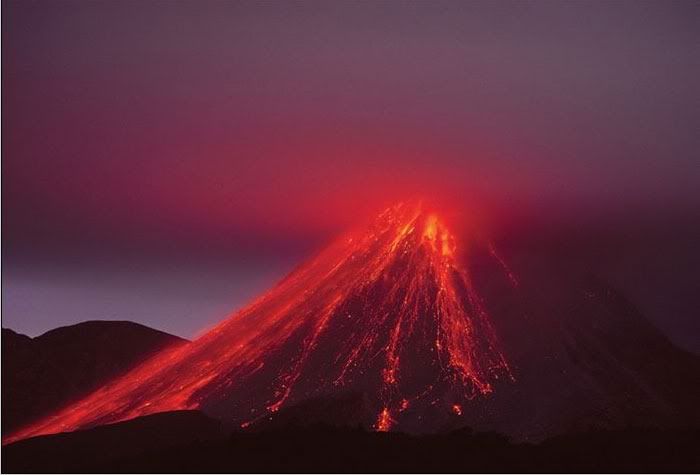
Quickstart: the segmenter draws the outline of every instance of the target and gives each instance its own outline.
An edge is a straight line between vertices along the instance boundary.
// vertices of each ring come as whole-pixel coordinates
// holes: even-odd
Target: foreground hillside
[[[594,431],[547,439],[540,444],[514,443],[497,433],[475,433],[467,429],[438,435],[414,437],[403,434],[367,432],[360,429],[344,429],[320,426],[248,433],[229,433],[216,421],[194,411],[179,411],[148,416],[125,422],[72,433],[35,437],[2,448],[2,468],[4,472],[80,472],[84,473],[127,472],[172,472],[177,473],[240,472],[475,472],[697,472],[700,468],[700,455],[697,451],[700,431],[691,429],[668,431],[645,429],[632,429],[621,431]]]

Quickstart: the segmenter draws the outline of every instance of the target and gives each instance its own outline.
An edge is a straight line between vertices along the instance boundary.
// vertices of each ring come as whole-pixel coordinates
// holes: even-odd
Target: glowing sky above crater
[[[260,4],[253,2],[8,2],[3,55],[6,121],[4,127],[5,212],[12,243],[26,239],[89,239],[85,234],[143,241],[148,234],[182,240],[196,233],[208,240],[237,227],[252,233],[337,231],[408,194],[446,196],[511,210],[531,206],[625,207],[658,201],[687,205],[698,183],[697,99],[700,70],[697,54],[697,4],[677,2],[596,4],[439,2],[399,4],[326,3]]]

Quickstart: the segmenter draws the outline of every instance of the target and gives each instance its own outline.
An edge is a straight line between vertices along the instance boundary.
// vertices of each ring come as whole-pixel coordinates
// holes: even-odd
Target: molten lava
[[[57,413],[11,435],[5,442],[42,434],[66,431],[119,421],[156,412],[183,409],[199,409],[246,427],[288,406],[315,397],[351,392],[363,395],[367,413],[360,422],[381,432],[427,421],[426,414],[440,412],[453,418],[462,416],[472,399],[490,394],[497,379],[511,378],[510,370],[502,354],[483,302],[471,283],[469,271],[458,264],[456,240],[437,216],[425,213],[420,206],[398,205],[383,212],[368,230],[342,238],[286,278],[266,294],[192,343],[167,349],[114,381]],[[491,246],[490,251],[515,286],[518,282]]]

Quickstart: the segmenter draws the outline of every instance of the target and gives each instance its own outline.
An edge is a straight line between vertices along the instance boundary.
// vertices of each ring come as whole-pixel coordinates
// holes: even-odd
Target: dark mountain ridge
[[[2,328],[2,430],[4,434],[54,411],[97,388],[101,384],[127,371],[144,359],[166,347],[187,341],[178,337],[130,321],[88,321],[54,329],[34,338]]]

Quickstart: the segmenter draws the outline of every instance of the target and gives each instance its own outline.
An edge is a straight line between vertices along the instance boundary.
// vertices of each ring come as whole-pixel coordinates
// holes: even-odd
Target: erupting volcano
[[[362,394],[365,406],[358,422],[379,431],[426,426],[436,413],[449,418],[460,417],[472,400],[489,396],[499,380],[514,379],[481,298],[473,286],[469,270],[455,256],[463,251],[438,216],[425,212],[420,205],[399,205],[385,210],[366,231],[344,236],[309,262],[297,269],[262,297],[193,342],[165,350],[128,373],[54,415],[14,433],[6,442],[40,434],[73,430],[163,411],[197,408],[243,427],[271,416],[284,407],[318,397],[344,393]],[[491,246],[490,255],[515,287],[516,280]]]

